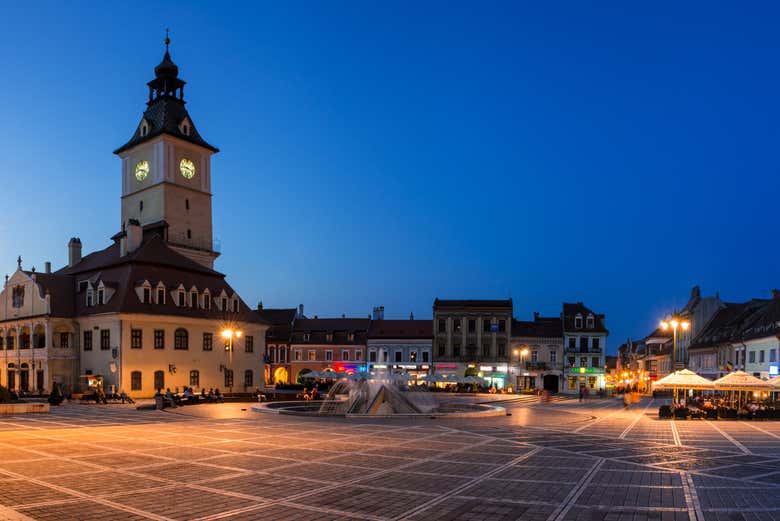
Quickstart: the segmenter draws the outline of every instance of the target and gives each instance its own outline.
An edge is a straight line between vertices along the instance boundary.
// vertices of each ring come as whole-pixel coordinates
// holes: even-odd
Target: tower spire
[[[168,54],[169,46],[170,42],[169,33],[169,28],[166,28],[165,30],[165,34],[166,34],[164,42],[166,47],[166,54]]]

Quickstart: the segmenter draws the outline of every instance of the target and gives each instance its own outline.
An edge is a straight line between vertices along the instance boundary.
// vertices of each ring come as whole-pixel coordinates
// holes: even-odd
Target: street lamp
[[[660,325],[662,330],[667,331],[670,327],[673,332],[673,358],[672,356],[673,363],[672,372],[676,369],[678,364],[677,355],[677,331],[680,327],[683,331],[687,331],[690,327],[690,322],[673,316],[671,319],[662,321]]]
[[[525,359],[529,352],[528,348],[523,348],[520,352],[521,357],[522,355],[521,363],[521,367],[523,371],[526,371],[527,369],[525,366]],[[523,385],[524,391],[527,387],[528,381],[528,377],[527,377],[524,372],[523,380]]]
[[[239,330],[226,329],[221,332],[221,336],[228,341],[226,348],[228,352],[229,361],[228,365],[230,372],[230,391],[232,394],[232,386],[234,377],[232,367],[233,339],[241,337],[243,333]]]

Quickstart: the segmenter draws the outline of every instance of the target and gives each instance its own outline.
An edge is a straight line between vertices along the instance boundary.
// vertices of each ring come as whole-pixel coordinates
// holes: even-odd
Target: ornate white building
[[[7,279],[0,295],[0,355],[4,364],[0,384],[26,391],[50,390],[54,381],[75,389],[85,383],[84,375],[102,375],[107,389],[124,390],[134,397],[152,396],[156,389],[188,386],[242,392],[263,386],[266,322],[239,297],[213,265],[217,256],[212,239],[211,178],[210,156],[219,150],[202,139],[184,106],[184,81],[178,77],[178,68],[172,61],[167,50],[150,83],[146,109],[130,140],[114,152],[122,159],[121,231],[113,236],[110,246],[82,257],[81,240],[72,237],[68,245],[68,265],[52,273],[48,262],[43,272],[23,270],[20,258],[16,272]],[[236,331],[231,340],[223,339],[224,331]]]

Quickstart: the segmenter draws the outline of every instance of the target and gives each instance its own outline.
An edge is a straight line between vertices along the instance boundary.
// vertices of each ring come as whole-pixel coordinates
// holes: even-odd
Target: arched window
[[[186,329],[180,328],[175,331],[174,342],[174,349],[187,350],[188,348],[188,333]]]
[[[160,370],[154,372],[154,386],[156,390],[165,390],[165,382],[164,371]]]
[[[189,385],[196,388],[200,386],[199,379],[199,371],[197,370],[191,370],[189,374]]]
[[[244,375],[244,385],[247,387],[251,387],[254,385],[253,382],[253,371],[250,369],[246,369]]]
[[[140,391],[142,388],[142,375],[141,371],[131,371],[131,391]]]

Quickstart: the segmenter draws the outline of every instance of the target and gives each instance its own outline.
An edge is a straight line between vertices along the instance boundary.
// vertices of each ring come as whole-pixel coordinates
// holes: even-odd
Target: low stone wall
[[[37,413],[50,413],[50,404],[46,403],[15,403],[13,404],[0,404],[0,415],[11,415]]]

